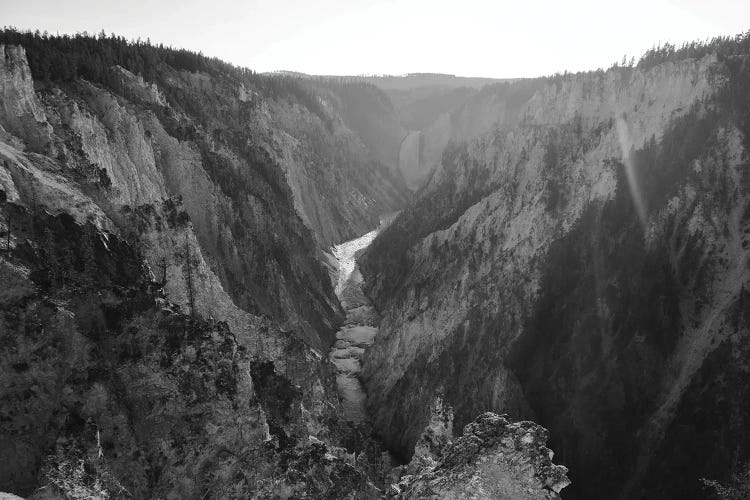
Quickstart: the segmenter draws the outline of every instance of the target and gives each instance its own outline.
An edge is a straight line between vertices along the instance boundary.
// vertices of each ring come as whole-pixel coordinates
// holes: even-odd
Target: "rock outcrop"
[[[566,468],[552,463],[553,452],[546,447],[549,432],[532,422],[509,423],[507,415],[484,413],[465,426],[462,435],[444,446],[437,461],[416,451],[415,455],[397,484],[391,485],[387,496],[401,499],[422,498],[445,499],[530,500],[545,499],[560,499],[559,492],[569,484]]]
[[[47,122],[45,115],[38,103],[34,90],[32,76],[26,60],[26,56],[23,47],[0,44],[0,111],[3,117],[1,128],[26,142],[29,148],[38,152],[45,152],[50,145],[51,139],[51,128]]]

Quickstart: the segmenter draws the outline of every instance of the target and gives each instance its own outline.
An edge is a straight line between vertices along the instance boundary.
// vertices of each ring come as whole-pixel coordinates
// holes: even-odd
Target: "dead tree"
[[[9,205],[6,205],[6,223],[7,229],[6,252],[10,258],[11,248],[12,214]]]
[[[190,315],[192,319],[195,313],[194,286],[192,272],[192,260],[190,250],[189,241],[186,236],[185,245],[185,259],[186,257],[185,274],[188,303]]]
[[[158,284],[159,288],[163,289],[166,285],[167,281],[167,261],[166,256],[164,253],[160,262],[160,266],[162,271],[162,278],[161,282],[158,282]]]

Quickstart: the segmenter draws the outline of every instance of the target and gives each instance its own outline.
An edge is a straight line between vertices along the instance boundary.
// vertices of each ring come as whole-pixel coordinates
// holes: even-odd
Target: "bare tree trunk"
[[[194,317],[195,310],[194,293],[194,289],[192,273],[192,262],[189,245],[189,241],[186,237],[185,245],[186,267],[186,280],[188,300],[189,309],[191,317]]]
[[[163,255],[162,260],[161,258],[162,279],[160,284],[160,288],[164,288],[166,286],[167,280],[167,264],[166,255]]]
[[[10,258],[11,231],[12,219],[11,211],[9,206],[7,206],[6,221],[7,229],[7,233],[6,252]]]

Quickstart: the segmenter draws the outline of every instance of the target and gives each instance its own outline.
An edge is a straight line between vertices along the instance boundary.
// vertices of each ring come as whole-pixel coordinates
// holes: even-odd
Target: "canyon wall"
[[[748,162],[748,44],[739,42],[720,54],[709,53],[608,70],[487,86],[442,125],[441,137],[467,140],[433,148],[442,158],[421,196],[375,239],[360,261],[369,293],[382,317],[379,337],[364,356],[363,376],[376,429],[390,447],[409,457],[428,419],[436,393],[455,409],[455,425],[466,425],[483,411],[507,412],[514,418],[532,418],[551,430],[551,443],[569,469],[573,484],[562,493],[565,498],[702,498],[700,478],[726,475],[733,462],[747,456],[747,390],[741,380],[749,370],[743,354],[748,348],[747,288],[750,277],[750,220]]]
[[[478,88],[460,87],[429,87],[404,90],[390,90],[389,95],[398,106],[400,119],[408,130],[401,145],[400,168],[411,189],[416,190],[422,187],[440,165],[444,149],[452,142],[460,142],[475,138],[497,126],[508,126],[519,122],[525,103],[542,84],[541,78],[528,80],[482,81],[485,85]]]
[[[343,316],[322,260],[328,246],[376,225],[380,214],[396,210],[405,199],[406,187],[344,122],[336,106],[324,106],[322,93],[293,81],[272,81],[193,55],[204,70],[189,71],[168,48],[149,81],[121,66],[104,67],[97,80],[50,77],[38,63],[62,41],[29,37],[31,48],[0,44],[0,189],[2,241],[0,268],[5,284],[0,306],[0,490],[46,498],[77,496],[123,498],[223,498],[347,494],[376,499],[381,491],[363,470],[383,468],[378,445],[341,418],[332,369],[325,356]],[[120,41],[87,40],[103,58],[108,50],[138,50],[147,59],[156,53]],[[372,448],[373,463],[355,467],[352,453]]]

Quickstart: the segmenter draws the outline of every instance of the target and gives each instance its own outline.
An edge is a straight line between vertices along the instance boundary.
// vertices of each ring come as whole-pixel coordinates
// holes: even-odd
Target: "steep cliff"
[[[264,314],[295,327],[310,339],[322,333],[327,343],[338,311],[326,278],[312,256],[316,251],[362,233],[377,223],[378,216],[400,207],[407,193],[401,179],[382,163],[343,121],[340,108],[329,104],[336,96],[294,80],[265,78],[213,62],[193,63],[177,58],[173,63],[155,63],[143,71],[152,78],[148,82],[119,65],[90,72],[95,81],[68,79],[53,85],[41,56],[58,49],[54,41],[6,31],[3,38],[28,42],[35,65],[29,70],[22,48],[5,50],[4,95],[4,127],[15,139],[28,143],[30,151],[43,152],[39,136],[47,137],[46,156],[63,163],[62,175],[96,193],[95,200],[108,215],[122,205],[133,208],[178,195],[188,214],[205,261],[235,304],[247,311]],[[77,38],[79,43],[95,44],[85,50],[121,51],[118,40]],[[31,76],[35,70],[44,81],[40,96],[35,96]],[[162,255],[148,255],[153,268]],[[151,47],[142,47],[144,60],[150,55]],[[20,149],[25,146],[8,139],[8,144]],[[79,72],[89,68],[79,61]],[[191,65],[200,71],[186,71]]]
[[[25,139],[31,149],[44,152],[51,142],[51,128],[45,124],[46,120],[42,111],[35,100],[31,73],[26,62],[26,56],[23,47],[15,46],[7,46],[0,44],[0,90],[2,113],[5,118],[3,125],[4,129],[10,133]]]
[[[394,211],[404,200],[405,186],[345,124],[336,107],[324,105],[322,93],[293,80],[267,78],[188,52],[127,43],[119,38],[44,37],[5,31],[1,39],[25,41],[27,46],[0,45],[0,189],[2,240],[1,273],[7,285],[0,297],[0,387],[0,490],[46,498],[109,496],[115,498],[231,498],[345,495],[369,498],[380,494],[367,472],[382,469],[378,445],[341,418],[332,367],[325,356],[343,314],[321,260],[330,244],[369,228],[382,212]],[[375,460],[372,464],[363,456],[356,465],[352,454],[367,446]]]
[[[408,197],[408,191],[397,167],[399,128],[392,108],[386,96],[372,86],[330,82],[302,81],[307,92],[320,103],[323,119],[303,107],[276,100],[264,100],[258,113],[253,119],[252,127],[269,135],[268,141],[274,145],[278,162],[284,169],[295,200],[295,206],[308,227],[312,229],[321,246],[325,248],[363,234],[378,224],[379,215],[391,212],[403,206]]]
[[[569,498],[606,498],[701,497],[699,478],[725,475],[734,460],[747,456],[747,393],[741,378],[748,368],[743,356],[750,340],[745,305],[750,275],[750,220],[748,162],[750,64],[749,36],[688,52],[648,55],[638,66],[488,86],[460,112],[451,116],[443,137],[478,138],[449,147],[421,197],[375,240],[359,262],[371,296],[382,317],[380,335],[364,357],[363,375],[376,428],[390,446],[409,457],[429,416],[429,407],[438,393],[455,409],[455,425],[463,426],[483,411],[507,412],[515,418],[533,418],[551,430],[551,442],[569,468],[573,484],[562,495]]]

